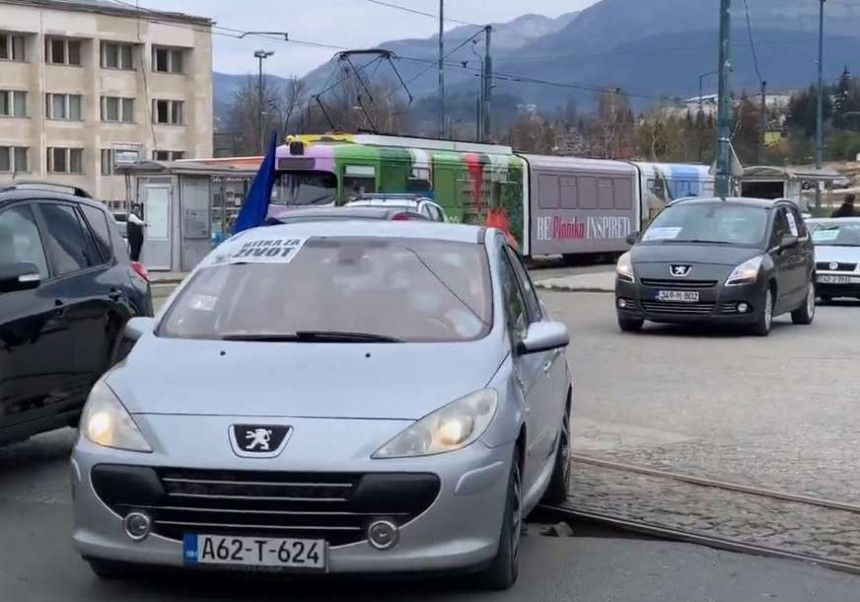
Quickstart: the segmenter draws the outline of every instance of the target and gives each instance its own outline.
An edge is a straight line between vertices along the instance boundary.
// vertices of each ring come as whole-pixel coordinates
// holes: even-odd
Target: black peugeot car
[[[618,260],[616,284],[616,306],[619,325],[625,333],[641,330],[645,321],[668,323],[697,322],[722,322],[748,325],[755,334],[765,336],[770,333],[773,317],[790,312],[795,324],[811,324],[815,313],[815,269],[813,245],[798,208],[792,202],[739,198],[692,198],[678,200],[664,208],[641,236],[634,234],[629,238],[634,247]]]
[[[76,423],[84,402],[94,382],[127,352],[121,335],[130,317],[153,315],[152,299],[147,274],[141,265],[132,263],[112,216],[103,204],[95,201],[80,189],[37,183],[18,184],[0,189],[0,443],[24,439],[35,434]]]

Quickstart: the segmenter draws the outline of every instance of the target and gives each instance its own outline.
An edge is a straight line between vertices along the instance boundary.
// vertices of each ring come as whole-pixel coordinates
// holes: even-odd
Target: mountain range
[[[492,49],[496,76],[494,94],[537,105],[540,110],[552,111],[573,98],[581,109],[595,106],[599,89],[620,88],[629,94],[635,108],[641,110],[664,98],[697,96],[700,77],[717,69],[719,0],[601,0],[587,9],[555,19],[529,14],[507,23],[493,24]],[[735,1],[732,13],[733,88],[758,93],[761,79],[766,81],[770,91],[784,91],[809,85],[816,77],[818,10],[819,3],[811,0],[749,0],[749,22],[743,1]],[[825,3],[825,77],[834,81],[846,66],[855,73],[860,67],[860,3],[834,2]],[[438,35],[430,38],[389,41],[378,45],[400,57],[393,62],[417,102],[437,95],[437,76],[433,62],[438,59]],[[483,37],[478,35],[477,44],[463,43],[479,29],[465,26],[445,32],[447,93],[454,99],[470,99],[467,106],[474,107],[480,61],[474,54],[483,54]],[[320,90],[337,66],[330,61],[305,76],[310,89]],[[229,86],[243,82],[245,77],[215,74],[215,98],[230,98]],[[702,79],[704,93],[715,92],[716,78],[709,75]],[[392,69],[376,71],[395,82]]]

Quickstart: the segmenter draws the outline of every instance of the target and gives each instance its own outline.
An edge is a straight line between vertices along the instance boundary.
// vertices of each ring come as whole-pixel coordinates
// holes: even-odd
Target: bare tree
[[[618,158],[621,150],[625,156],[632,150],[634,123],[634,118],[628,96],[618,90],[613,90],[601,93],[598,105],[596,135],[599,153],[603,158],[612,159]]]

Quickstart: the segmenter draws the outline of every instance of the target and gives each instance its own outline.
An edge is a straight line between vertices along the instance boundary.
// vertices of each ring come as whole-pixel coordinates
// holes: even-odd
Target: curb
[[[614,294],[614,289],[609,289],[598,287],[589,287],[585,286],[579,287],[574,286],[574,287],[559,285],[549,285],[537,283],[534,285],[538,289],[553,292],[585,293]]]

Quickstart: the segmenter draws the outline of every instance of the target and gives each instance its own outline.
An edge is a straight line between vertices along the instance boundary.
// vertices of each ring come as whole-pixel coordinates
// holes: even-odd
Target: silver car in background
[[[138,341],[127,359],[100,380],[88,398],[72,460],[75,546],[100,577],[123,577],[136,564],[173,567],[343,573],[475,569],[486,587],[508,588],[516,581],[523,519],[542,499],[559,503],[568,493],[572,387],[564,351],[569,339],[565,325],[550,320],[520,260],[499,230],[416,222],[315,222],[255,229],[235,236],[213,251],[173,295],[157,318],[130,322],[126,335]]]
[[[807,220],[807,224],[810,231],[815,248],[816,274],[816,290],[819,297],[825,303],[840,297],[851,297],[860,299],[860,218],[824,218]]]

